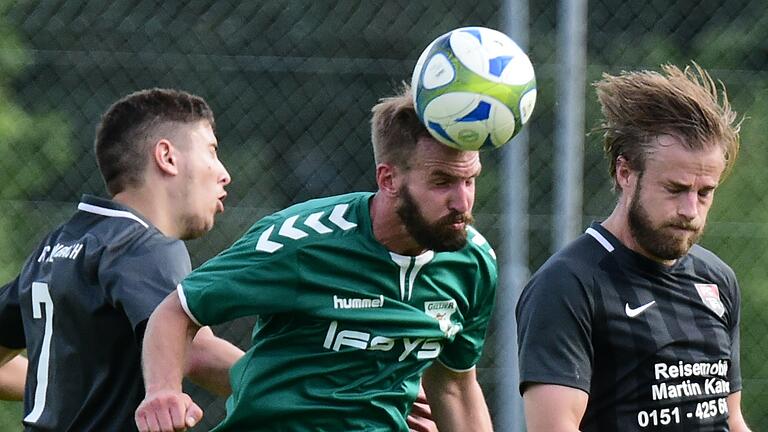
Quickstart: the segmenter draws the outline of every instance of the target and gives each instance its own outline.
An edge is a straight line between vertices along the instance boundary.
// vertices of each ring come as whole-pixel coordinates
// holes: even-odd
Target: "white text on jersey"
[[[51,249],[50,245],[46,245],[43,249],[37,261],[37,262],[41,263],[45,261],[49,262],[53,262],[54,259],[76,259],[83,247],[83,243],[75,243],[77,244],[66,246],[58,243]]]
[[[376,308],[381,308],[384,304],[384,296],[382,295],[375,299],[365,298],[341,298],[335,295],[333,297],[334,309],[353,309]]]
[[[392,351],[402,340],[403,350],[397,361],[403,361],[410,354],[415,351],[418,360],[422,360],[436,358],[440,353],[442,349],[442,344],[440,339],[430,338],[407,338],[397,339],[381,336],[374,336],[369,333],[350,330],[342,330],[337,332],[338,322],[333,320],[329,326],[323,346],[328,349],[338,352],[342,346],[348,346],[362,350],[379,351]]]

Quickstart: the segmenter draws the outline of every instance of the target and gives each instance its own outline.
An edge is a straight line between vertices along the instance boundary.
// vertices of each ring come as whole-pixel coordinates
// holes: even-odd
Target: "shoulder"
[[[691,248],[688,254],[692,264],[693,270],[697,275],[716,282],[720,282],[728,286],[735,286],[737,278],[732,268],[713,252],[697,244]]]
[[[372,193],[353,193],[311,200],[294,205],[265,217],[254,224],[249,230],[233,247],[240,248],[244,247],[258,254],[269,256],[284,254],[302,247],[367,232],[370,228],[370,217],[368,203]]]
[[[732,268],[713,252],[697,244],[693,245],[688,254],[691,258],[698,269],[704,269],[705,268],[716,272],[734,274]]]
[[[105,222],[106,226],[98,227],[90,233],[102,245],[104,257],[116,263],[121,262],[130,262],[133,268],[137,262],[147,265],[158,265],[167,267],[178,266],[185,268],[190,267],[190,258],[186,247],[183,241],[166,236],[152,226],[144,226],[135,221],[124,219]]]
[[[552,255],[539,269],[535,274],[559,274],[564,273],[571,274],[581,279],[592,278],[595,273],[600,271],[606,259],[610,258],[612,250],[610,245],[606,245],[600,242],[600,240],[588,234],[583,234],[559,251]]]
[[[486,269],[495,279],[497,272],[497,259],[496,254],[492,246],[488,241],[476,228],[469,226],[467,229],[467,245],[459,252],[472,261],[477,263],[482,269]]]
[[[134,251],[144,253],[171,253],[186,252],[186,248],[183,241],[166,236],[154,227],[145,227],[133,221],[127,220],[111,222],[111,227],[107,230],[99,230],[94,233],[102,243],[113,249],[119,249],[123,252]]]
[[[610,244],[604,244],[597,238],[588,234],[583,234],[565,247],[551,256],[533,275],[523,289],[523,298],[543,296],[548,297],[553,296],[561,298],[592,298],[594,282],[610,263],[612,259],[612,250]]]

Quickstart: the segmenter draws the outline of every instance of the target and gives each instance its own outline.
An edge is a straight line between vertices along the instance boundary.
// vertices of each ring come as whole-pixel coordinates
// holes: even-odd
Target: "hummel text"
[[[381,308],[384,304],[384,296],[382,295],[374,299],[366,298],[368,299],[356,298],[340,298],[334,294],[333,300],[334,304],[334,309],[352,309],[375,308]]]

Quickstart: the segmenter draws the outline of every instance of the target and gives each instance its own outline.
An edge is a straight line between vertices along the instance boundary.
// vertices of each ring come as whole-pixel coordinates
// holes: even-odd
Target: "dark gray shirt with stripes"
[[[190,259],[184,243],[165,236],[135,211],[111,201],[84,195],[78,210],[70,220],[49,234],[27,260],[19,276],[0,291],[0,345],[10,348],[27,348],[29,365],[24,405],[24,423],[28,431],[135,431],[133,414],[144,394],[140,365],[140,344],[147,319],[159,302],[168,295],[190,270]]]
[[[563,385],[583,390],[590,396],[581,425],[581,431],[728,431],[726,396],[741,389],[739,357],[739,289],[733,270],[711,252],[697,245],[669,268],[628,249],[599,224],[593,223],[586,233],[549,259],[536,273],[524,289],[517,307],[521,390],[534,383]]]

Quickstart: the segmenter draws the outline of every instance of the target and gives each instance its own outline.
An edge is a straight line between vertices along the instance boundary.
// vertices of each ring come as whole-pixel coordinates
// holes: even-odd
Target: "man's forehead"
[[[449,147],[431,138],[427,139],[420,139],[413,159],[411,165],[411,169],[423,169],[431,173],[454,173],[465,176],[468,171],[473,175],[479,172],[481,167],[479,152],[475,151],[460,151]]]
[[[199,127],[193,128],[193,134],[198,134],[207,142],[211,144],[217,144],[217,139],[209,122],[200,122]]]
[[[692,176],[697,177],[705,176],[719,179],[725,167],[725,156],[721,147],[714,145],[696,150],[687,148],[677,142],[676,144],[658,146],[649,155],[644,168],[649,174],[672,181],[676,179],[680,182],[688,182]]]
[[[207,146],[211,145],[218,146],[218,142],[215,134],[209,122],[205,121],[199,121],[201,122],[189,123],[184,123],[178,124],[177,132],[186,136],[186,137],[194,142]]]

